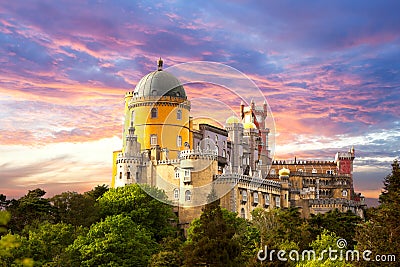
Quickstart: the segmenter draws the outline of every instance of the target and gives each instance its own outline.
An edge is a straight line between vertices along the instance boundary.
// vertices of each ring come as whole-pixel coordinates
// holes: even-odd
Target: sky
[[[228,65],[247,75],[258,87],[269,103],[275,122],[275,159],[310,159],[333,160],[336,151],[348,151],[353,145],[357,154],[354,163],[354,188],[368,197],[379,197],[383,178],[390,173],[391,162],[400,155],[400,28],[400,1],[160,1],[63,1],[41,0],[37,1],[0,1],[0,192],[11,198],[23,196],[30,189],[41,188],[48,192],[48,196],[67,191],[85,192],[99,184],[111,184],[111,151],[120,149],[123,118],[124,93],[133,89],[142,76],[156,69],[156,61],[161,56],[166,67],[193,61],[211,61]],[[223,90],[216,90],[210,86],[189,87],[185,88],[189,98],[195,97],[200,90],[204,96],[224,98]],[[250,98],[252,93],[241,90],[242,98]]]

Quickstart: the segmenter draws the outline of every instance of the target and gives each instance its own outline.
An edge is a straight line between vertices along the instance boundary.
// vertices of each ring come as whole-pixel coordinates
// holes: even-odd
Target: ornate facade
[[[164,190],[169,199],[175,205],[181,226],[189,225],[190,221],[199,216],[209,194],[213,189],[221,201],[221,206],[235,212],[240,216],[251,219],[251,211],[258,207],[269,209],[277,207],[286,208],[293,206],[299,207],[303,216],[307,217],[311,214],[322,213],[335,208],[343,211],[350,210],[361,216],[364,204],[362,195],[354,193],[352,173],[355,155],[354,148],[347,152],[338,152],[334,161],[304,161],[296,159],[292,161],[272,161],[268,145],[269,128],[265,121],[268,115],[266,102],[259,107],[252,101],[249,106],[240,105],[240,116],[227,118],[224,128],[206,124],[195,124],[190,116],[191,103],[186,96],[185,90],[176,77],[162,69],[162,62],[160,58],[157,70],[148,74],[142,78],[133,91],[125,94],[125,118],[122,149],[113,153],[112,187],[118,187],[133,183],[146,183]]]

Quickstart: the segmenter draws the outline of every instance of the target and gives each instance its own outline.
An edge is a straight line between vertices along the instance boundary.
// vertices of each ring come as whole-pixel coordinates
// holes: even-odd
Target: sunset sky
[[[10,197],[20,197],[30,189],[39,187],[47,191],[49,196],[68,190],[81,192],[89,190],[98,184],[109,184],[111,180],[111,153],[121,148],[124,93],[133,89],[142,76],[156,69],[156,61],[161,56],[166,67],[193,61],[211,61],[229,65],[251,78],[260,89],[270,105],[276,124],[276,159],[314,159],[333,160],[336,151],[347,151],[354,145],[356,153],[354,173],[356,190],[368,197],[377,197],[382,187],[382,180],[390,171],[390,163],[400,155],[400,1],[267,1],[169,1],[157,3],[153,1],[65,1],[0,1],[0,192]],[[224,90],[215,90],[215,86],[187,86],[188,98],[195,98],[199,93],[224,100]],[[251,92],[242,89],[239,97],[251,99]],[[193,101],[193,113],[200,109],[201,101]],[[213,105],[203,107],[209,110]]]

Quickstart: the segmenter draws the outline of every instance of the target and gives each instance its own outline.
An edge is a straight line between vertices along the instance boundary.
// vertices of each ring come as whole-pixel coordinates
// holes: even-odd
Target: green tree
[[[0,211],[6,209],[10,202],[10,200],[7,200],[7,199],[6,195],[2,194],[0,194]]]
[[[104,185],[98,185],[93,189],[91,191],[85,192],[85,195],[89,196],[95,200],[96,200],[104,195],[109,189],[108,185],[102,184]]]
[[[240,258],[240,245],[237,239],[234,238],[236,231],[234,225],[227,223],[228,219],[224,217],[218,201],[214,201],[204,207],[203,211],[199,219],[193,222],[188,232],[188,239],[183,249],[185,257],[184,266],[206,265],[207,266],[240,266],[239,260]]]
[[[89,227],[93,223],[100,219],[100,212],[99,207],[94,196],[87,194],[80,194],[76,192],[63,192],[63,193],[53,196],[50,200],[52,204],[56,209],[56,213],[57,221],[60,222],[70,224],[77,226],[82,226]]]
[[[378,255],[394,255],[398,262],[400,255],[400,227],[399,223],[400,219],[400,169],[398,160],[394,160],[392,167],[392,173],[387,176],[384,180],[384,189],[380,197],[380,207],[369,209],[367,213],[369,219],[358,227],[356,231],[357,249],[361,251],[369,250],[373,252],[370,258],[374,259]],[[382,262],[370,262],[362,261],[357,264],[363,266],[379,266]],[[397,266],[397,262],[387,262],[386,266]]]
[[[152,267],[178,267],[182,266],[183,262],[183,256],[181,250],[182,249],[183,241],[180,237],[175,238],[167,237],[162,241],[160,245],[162,250],[157,253],[152,255],[151,260],[149,266]]]
[[[34,190],[29,190],[26,195],[17,200],[12,200],[6,209],[11,212],[11,219],[9,224],[9,228],[15,233],[21,232],[24,227],[33,223],[36,223],[44,221],[54,221],[55,210],[51,205],[49,200],[43,197],[47,193],[43,190],[38,188]]]
[[[69,224],[60,223],[52,224],[48,222],[44,222],[39,224],[37,227],[25,228],[23,232],[27,232],[27,239],[22,242],[22,246],[24,246],[26,255],[34,260],[35,264],[42,265],[51,263],[55,264],[60,262],[64,256],[65,250],[70,244],[72,244],[78,235],[84,233],[83,229],[79,227],[77,228]]]
[[[300,252],[298,257],[300,261],[296,266],[301,267],[340,267],[353,266],[352,264],[346,261],[346,255],[345,248],[339,242],[340,248],[337,243],[340,238],[334,233],[330,232],[327,230],[323,230],[321,234],[311,243],[311,247],[315,254],[305,254],[304,259],[302,259],[302,255]],[[331,251],[331,254],[328,252]]]
[[[15,234],[8,233],[1,236],[0,241],[0,266],[24,266],[28,267],[33,266],[33,260],[30,258],[26,258],[26,253],[24,253],[23,248],[20,248],[25,238],[19,235]],[[0,211],[0,223],[3,227],[0,227],[0,233],[6,233],[7,231],[5,226],[7,225],[11,217],[10,213],[5,211]]]
[[[349,248],[353,248],[355,244],[354,240],[357,224],[361,223],[362,219],[350,211],[344,213],[335,209],[323,214],[312,215],[309,220],[308,219],[311,228],[310,230],[314,239],[324,231],[322,230],[328,230],[335,233],[345,239],[346,239]]]
[[[99,205],[103,216],[108,216],[122,214],[128,216],[136,223],[146,228],[151,231],[156,240],[160,241],[165,237],[172,235],[178,230],[173,227],[171,223],[176,221],[176,216],[173,212],[171,206],[160,201],[161,200],[166,200],[167,198],[164,192],[146,185],[131,184],[124,187],[115,188],[111,189],[98,199]],[[151,192],[151,196],[145,192]],[[141,187],[145,187],[146,191],[144,190]]]
[[[152,239],[151,234],[146,228],[138,225],[128,216],[120,215],[109,216],[103,221],[93,224],[86,235],[78,237],[67,249],[69,256],[69,261],[63,263],[67,266],[147,266],[149,262],[151,255],[157,251],[158,247],[157,243]]]

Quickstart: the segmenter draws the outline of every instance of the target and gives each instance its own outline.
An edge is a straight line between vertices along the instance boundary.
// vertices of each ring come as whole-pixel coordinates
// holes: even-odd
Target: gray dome
[[[173,75],[168,72],[162,70],[162,60],[160,59],[158,63],[158,70],[152,72],[144,76],[135,87],[134,94],[136,96],[171,96],[175,97],[186,98],[186,94],[184,89],[179,80]]]

